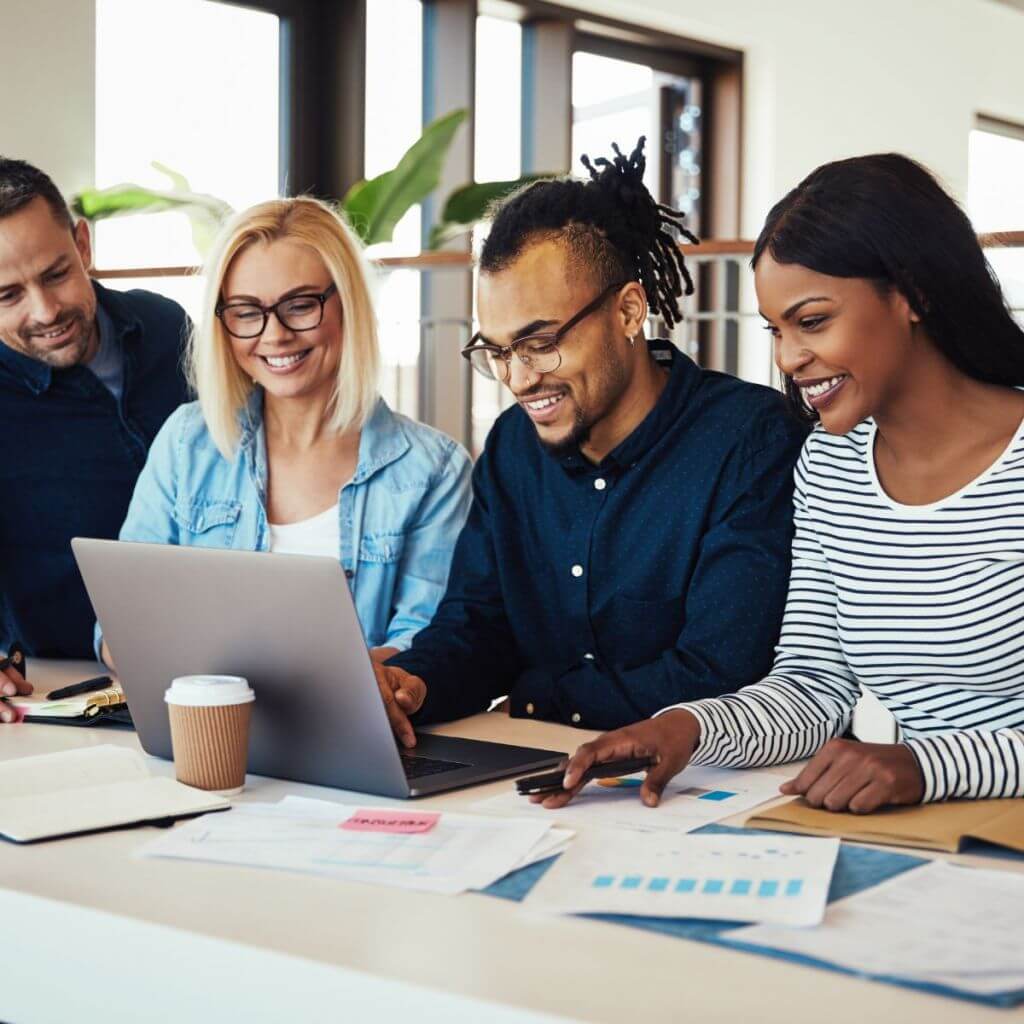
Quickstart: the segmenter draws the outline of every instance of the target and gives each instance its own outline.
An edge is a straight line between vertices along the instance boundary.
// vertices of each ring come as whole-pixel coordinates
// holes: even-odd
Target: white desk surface
[[[136,857],[135,850],[156,832],[143,828],[24,846],[0,843],[0,886],[187,931],[523,1009],[592,1021],[694,1021],[831,1022],[895,1021],[934,1024],[992,1019],[1024,1021],[1024,1006],[1011,1011],[993,1009],[612,924],[569,917],[540,917],[513,903],[477,894],[445,897],[271,871]],[[136,734],[125,730],[21,725],[0,727],[0,760],[111,742],[139,749]],[[571,751],[592,733],[489,713],[443,727],[446,733]],[[344,802],[349,793],[251,776],[239,801],[275,801],[290,793]],[[29,673],[40,692],[95,673],[95,665],[82,662],[36,662]],[[461,809],[510,785],[505,781],[419,801],[416,806]],[[5,955],[13,969],[17,962],[17,936],[5,937]],[[171,763],[149,758],[152,773],[172,774]],[[993,867],[993,860],[960,856],[949,859]],[[117,959],[116,951],[107,951],[95,960]],[[1004,860],[1009,870],[1024,869]]]

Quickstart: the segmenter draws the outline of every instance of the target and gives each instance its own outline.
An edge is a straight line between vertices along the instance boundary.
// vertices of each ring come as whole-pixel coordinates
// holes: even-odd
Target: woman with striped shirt
[[[627,756],[656,756],[640,795],[654,807],[665,784],[689,763],[747,768],[812,758],[782,792],[804,796],[813,806],[863,813],[891,804],[1024,795],[1024,474],[1024,334],[1011,316],[965,215],[925,169],[905,157],[890,154],[849,159],[820,167],[774,207],[756,244],[753,260],[757,296],[796,413],[816,423],[796,468],[793,566],[780,642],[771,674],[735,693],[666,709],[650,720],[607,734],[581,747],[567,767],[564,792],[543,801],[559,807],[577,793],[582,772],[592,763]],[[872,691],[896,718],[900,742],[876,745],[841,739],[862,689]]]

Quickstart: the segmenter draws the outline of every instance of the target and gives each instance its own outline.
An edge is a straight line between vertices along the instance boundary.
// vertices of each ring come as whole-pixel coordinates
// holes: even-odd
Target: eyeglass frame
[[[465,347],[461,351],[461,355],[475,367],[471,357],[475,351],[489,351],[495,353],[502,361],[506,371],[501,378],[491,377],[505,383],[511,375],[511,357],[513,356],[529,369],[534,368],[520,356],[519,347],[527,341],[540,339],[554,346],[559,360],[552,369],[539,372],[548,373],[556,372],[560,368],[562,359],[560,345],[566,334],[581,321],[601,307],[610,295],[629,284],[632,280],[625,280],[608,285],[603,291],[556,330],[552,332],[541,332],[529,334],[517,339],[509,346],[500,346],[482,340],[481,332],[476,332]]]
[[[322,325],[325,306],[330,297],[337,292],[337,285],[333,282],[322,292],[301,292],[286,296],[268,307],[256,302],[242,301],[226,303],[219,303],[215,309],[215,314],[228,334],[241,340],[249,340],[261,337],[268,325],[272,313],[286,330],[298,333],[313,330]],[[277,308],[283,304],[304,298],[316,298],[320,305],[320,316],[316,324],[301,328],[292,327],[281,318]],[[240,306],[259,309],[263,317],[263,322],[258,332],[250,335],[238,335],[227,326],[223,317],[225,310]]]

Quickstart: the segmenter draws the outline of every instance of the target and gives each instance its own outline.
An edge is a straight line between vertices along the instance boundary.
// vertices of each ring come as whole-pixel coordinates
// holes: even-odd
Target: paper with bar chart
[[[702,835],[631,834],[589,833],[577,837],[569,848],[534,887],[524,903],[533,909],[558,913],[603,913],[658,917],[715,919],[803,926],[819,924],[824,914],[829,886],[839,849],[839,840],[804,837],[718,834]]]
[[[640,801],[638,790],[643,778],[642,774],[592,783],[583,789],[573,802],[558,811],[549,811],[519,795],[513,790],[475,803],[474,810],[482,813],[532,817],[552,823],[645,831],[687,832],[751,809],[779,796],[779,786],[788,776],[765,772],[695,766],[687,768],[669,783],[657,809],[648,808]]]

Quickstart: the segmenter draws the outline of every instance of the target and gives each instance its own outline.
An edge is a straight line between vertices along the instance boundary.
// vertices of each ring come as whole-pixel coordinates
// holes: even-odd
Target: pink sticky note
[[[431,830],[437,824],[441,813],[413,812],[401,810],[381,809],[372,810],[360,809],[338,827],[346,830],[363,831],[398,834],[406,834],[423,833]]]

